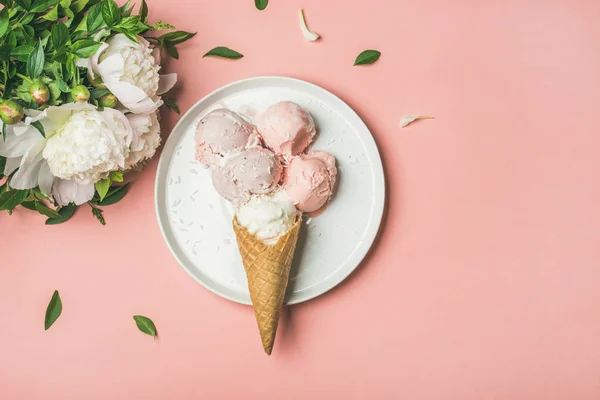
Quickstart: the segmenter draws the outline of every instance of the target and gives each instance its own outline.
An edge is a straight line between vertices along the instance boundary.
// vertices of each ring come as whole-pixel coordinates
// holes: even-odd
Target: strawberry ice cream
[[[267,110],[257,117],[257,128],[267,147],[277,153],[283,154],[286,158],[297,155],[306,150],[309,145],[314,139],[316,132],[314,120],[308,112],[295,103],[288,101],[283,101],[270,106]]]
[[[267,149],[259,147],[253,147],[231,157],[227,159],[222,167],[218,167],[213,170],[213,183],[218,193],[226,199],[237,205],[242,204],[249,200],[250,196],[254,195],[270,193],[278,184],[281,179],[283,168],[279,159],[274,153]]]
[[[332,194],[336,179],[337,171],[335,164],[335,159],[331,154],[321,151],[314,151],[309,153],[293,157],[289,162],[284,183],[284,188],[288,197],[300,211],[310,213],[322,210],[327,204]]]
[[[236,113],[226,109],[218,109],[211,112],[202,118],[196,129],[195,139],[196,145],[196,159],[208,166],[218,166],[222,164],[228,156],[252,146],[258,145],[259,139],[253,126]]]

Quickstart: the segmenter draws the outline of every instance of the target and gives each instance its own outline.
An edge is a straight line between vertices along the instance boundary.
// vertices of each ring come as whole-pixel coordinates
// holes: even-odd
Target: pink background
[[[108,226],[100,226],[85,207],[67,224],[47,228],[41,217],[27,210],[0,215],[1,260],[0,271],[0,399],[160,399],[223,398],[300,399],[304,398],[503,399],[600,399],[600,167],[598,121],[600,96],[600,3],[595,0],[451,0],[423,1],[273,0],[263,13],[255,9],[252,0],[149,0],[151,16],[199,33],[195,39],[180,48],[181,60],[166,67],[180,74],[179,103],[183,112],[206,93],[237,79],[277,73],[308,80],[333,91],[354,107],[370,126],[384,158],[389,192],[387,222],[369,258],[345,283],[325,296],[289,309],[281,327],[273,356],[263,355],[251,309],[226,301],[205,290],[180,268],[163,241],[155,217],[153,194],[156,159],[141,175],[127,198],[105,210]],[[47,333],[43,330],[44,311],[54,289],[60,290],[64,305],[63,315]],[[298,29],[296,11],[304,6],[310,26],[323,35],[321,43],[305,43]],[[132,314],[148,315],[156,322],[161,338],[156,342],[136,330]],[[245,54],[242,60],[202,59],[201,54],[218,45],[227,45]],[[369,47],[383,52],[380,62],[370,67],[351,67],[356,54]],[[437,117],[401,130],[398,124],[402,115],[423,113]],[[165,113],[165,136],[178,117]]]

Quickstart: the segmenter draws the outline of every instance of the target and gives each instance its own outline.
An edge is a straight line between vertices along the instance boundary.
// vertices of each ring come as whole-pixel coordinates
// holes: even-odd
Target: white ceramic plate
[[[167,140],[159,162],[155,191],[155,201],[159,225],[169,248],[182,267],[201,284],[216,294],[239,303],[250,304],[247,282],[237,247],[231,223],[233,211],[229,203],[221,199],[212,186],[210,172],[194,159],[194,132],[199,119],[212,109],[225,107],[245,115],[264,110],[271,104],[284,100],[296,102],[310,112],[318,126],[318,137],[312,148],[331,152],[336,157],[339,173],[339,178],[335,194],[327,210],[319,217],[304,221],[292,268],[286,304],[299,303],[323,294],[340,283],[358,266],[372,245],[379,229],[384,207],[385,189],[382,163],[375,143],[367,127],[353,110],[336,96],[320,87],[304,81],[283,77],[256,77],[235,82],[216,90],[195,104],[180,120]]]

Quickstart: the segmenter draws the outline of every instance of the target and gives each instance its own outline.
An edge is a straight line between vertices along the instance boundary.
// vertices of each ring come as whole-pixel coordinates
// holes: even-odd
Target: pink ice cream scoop
[[[314,120],[308,112],[295,103],[288,101],[283,101],[270,106],[267,110],[257,117],[256,121],[258,130],[266,146],[273,150],[274,152],[282,154],[287,157],[298,155],[304,151],[314,139],[316,132]]]
[[[195,139],[196,145],[196,159],[206,165],[215,166],[220,164],[223,157],[235,151],[244,149],[253,145],[258,145],[259,138],[253,126],[236,113],[226,109],[218,109],[211,112],[201,119],[196,129]]]
[[[267,194],[274,190],[281,179],[283,168],[279,159],[274,153],[267,149],[259,147],[253,147],[228,159],[222,167],[216,168],[213,172],[213,183],[216,190],[221,196],[237,205],[243,204],[249,200],[251,194]]]
[[[284,188],[290,201],[292,201],[300,211],[311,213],[323,209],[326,205],[331,197],[336,180],[337,172],[335,164],[335,159],[331,154],[321,151],[314,151],[307,154],[293,157],[289,163],[284,181]]]

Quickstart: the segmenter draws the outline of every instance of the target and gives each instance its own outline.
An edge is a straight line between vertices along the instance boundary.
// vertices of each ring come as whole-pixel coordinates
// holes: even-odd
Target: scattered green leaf
[[[374,50],[365,50],[358,55],[354,63],[354,66],[361,65],[365,65],[372,64],[378,60],[381,55],[380,51]]]
[[[161,36],[158,38],[160,42],[169,43],[174,45],[182,43],[190,39],[196,35],[196,33],[192,33],[183,31],[176,31],[174,32],[170,32]]]
[[[26,68],[26,72],[29,77],[34,79],[40,76],[43,70],[45,59],[44,50],[41,41],[38,41],[33,51],[27,61]]]
[[[268,3],[268,0],[255,0],[255,5],[258,10],[263,10],[267,7]]]
[[[107,206],[112,205],[122,200],[127,193],[129,188],[129,184],[128,183],[121,186],[113,186],[106,196],[103,200],[96,202],[100,206]]]
[[[140,331],[155,338],[157,337],[157,332],[156,327],[152,320],[144,316],[138,315],[134,315],[133,318],[137,326]]]
[[[180,110],[178,106],[175,102],[175,99],[170,97],[164,97],[163,100],[164,105],[169,109],[177,113],[178,114],[180,114]]]
[[[62,312],[62,302],[58,291],[55,290],[47,307],[45,315],[44,324],[45,330],[48,330],[54,323],[58,319]]]
[[[105,218],[104,220],[103,214],[103,210],[100,209],[94,206],[90,203],[90,205],[92,208],[92,213],[98,220],[102,225],[106,225]]]
[[[45,225],[55,225],[60,224],[67,221],[73,216],[75,212],[77,207],[72,203],[64,206],[57,210],[57,211],[60,216],[59,218],[50,218],[46,220]]]
[[[225,58],[230,59],[239,59],[243,57],[244,56],[240,53],[227,47],[221,46],[214,48],[205,54],[204,55],[203,57],[212,56]]]

